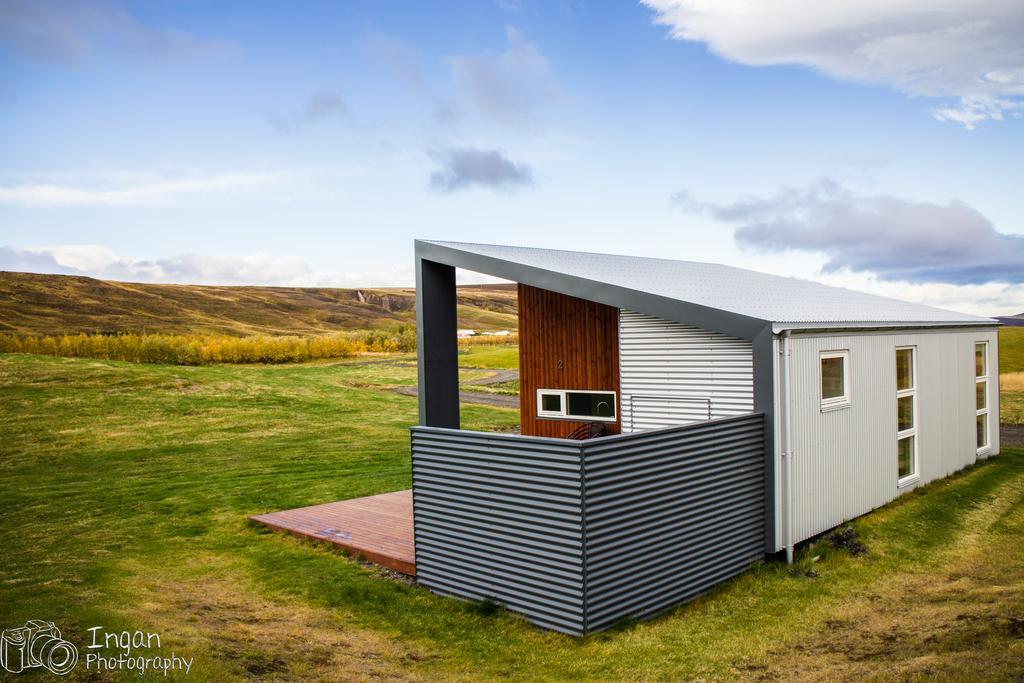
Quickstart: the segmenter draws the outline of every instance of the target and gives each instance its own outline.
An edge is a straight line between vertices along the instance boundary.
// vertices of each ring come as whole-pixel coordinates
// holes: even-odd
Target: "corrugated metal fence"
[[[583,535],[581,442],[543,437],[528,437],[415,426],[412,430],[413,488],[417,581],[433,590],[470,598],[491,598],[527,615],[538,625],[574,634],[583,631]]]
[[[574,635],[597,631],[625,617],[642,617],[687,600],[741,571],[763,555],[766,495],[763,415],[751,415],[586,441],[574,441],[422,427],[412,428],[413,476],[417,575],[419,582],[432,590],[473,599],[492,599],[522,613],[536,624]]]

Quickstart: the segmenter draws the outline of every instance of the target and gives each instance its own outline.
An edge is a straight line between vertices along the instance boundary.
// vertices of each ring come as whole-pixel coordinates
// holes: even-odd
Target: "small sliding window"
[[[608,391],[537,389],[537,416],[544,418],[613,422],[617,420],[616,392]]]

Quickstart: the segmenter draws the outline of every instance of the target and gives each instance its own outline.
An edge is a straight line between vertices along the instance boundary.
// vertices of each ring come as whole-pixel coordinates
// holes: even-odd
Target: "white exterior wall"
[[[793,542],[804,540],[887,503],[912,488],[946,476],[982,458],[999,453],[998,341],[996,328],[956,329],[850,333],[792,334],[790,366],[793,466]],[[897,450],[895,348],[904,346],[916,346],[917,386],[918,481],[897,488]],[[823,412],[820,402],[820,352],[849,349],[850,406]],[[988,389],[990,449],[976,454],[976,428],[974,343],[989,342],[989,376]],[[782,465],[779,438],[784,413],[776,401],[776,549],[782,549]],[[776,352],[776,396],[781,385],[781,359]]]
[[[744,414],[753,411],[753,371],[751,342],[725,335],[627,310],[621,310],[619,326],[620,360],[620,409],[622,432],[629,432],[685,424],[709,419],[708,401],[710,401],[710,418],[719,418]]]

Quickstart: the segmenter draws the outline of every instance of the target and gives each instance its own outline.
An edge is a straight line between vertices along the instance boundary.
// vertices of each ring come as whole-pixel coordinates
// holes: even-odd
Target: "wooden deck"
[[[283,511],[251,516],[251,520],[276,530],[289,532],[294,535],[330,543],[362,556],[368,561],[411,576],[415,575],[412,498],[411,490],[395,492]]]

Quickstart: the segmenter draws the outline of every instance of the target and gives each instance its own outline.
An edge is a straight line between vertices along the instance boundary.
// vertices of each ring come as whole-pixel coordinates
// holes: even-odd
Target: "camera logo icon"
[[[55,674],[63,676],[72,671],[78,662],[79,654],[75,645],[61,638],[61,633],[54,623],[40,620],[30,620],[22,627],[12,628],[4,630],[0,642],[0,664],[7,672],[20,673],[27,669],[42,667]]]

